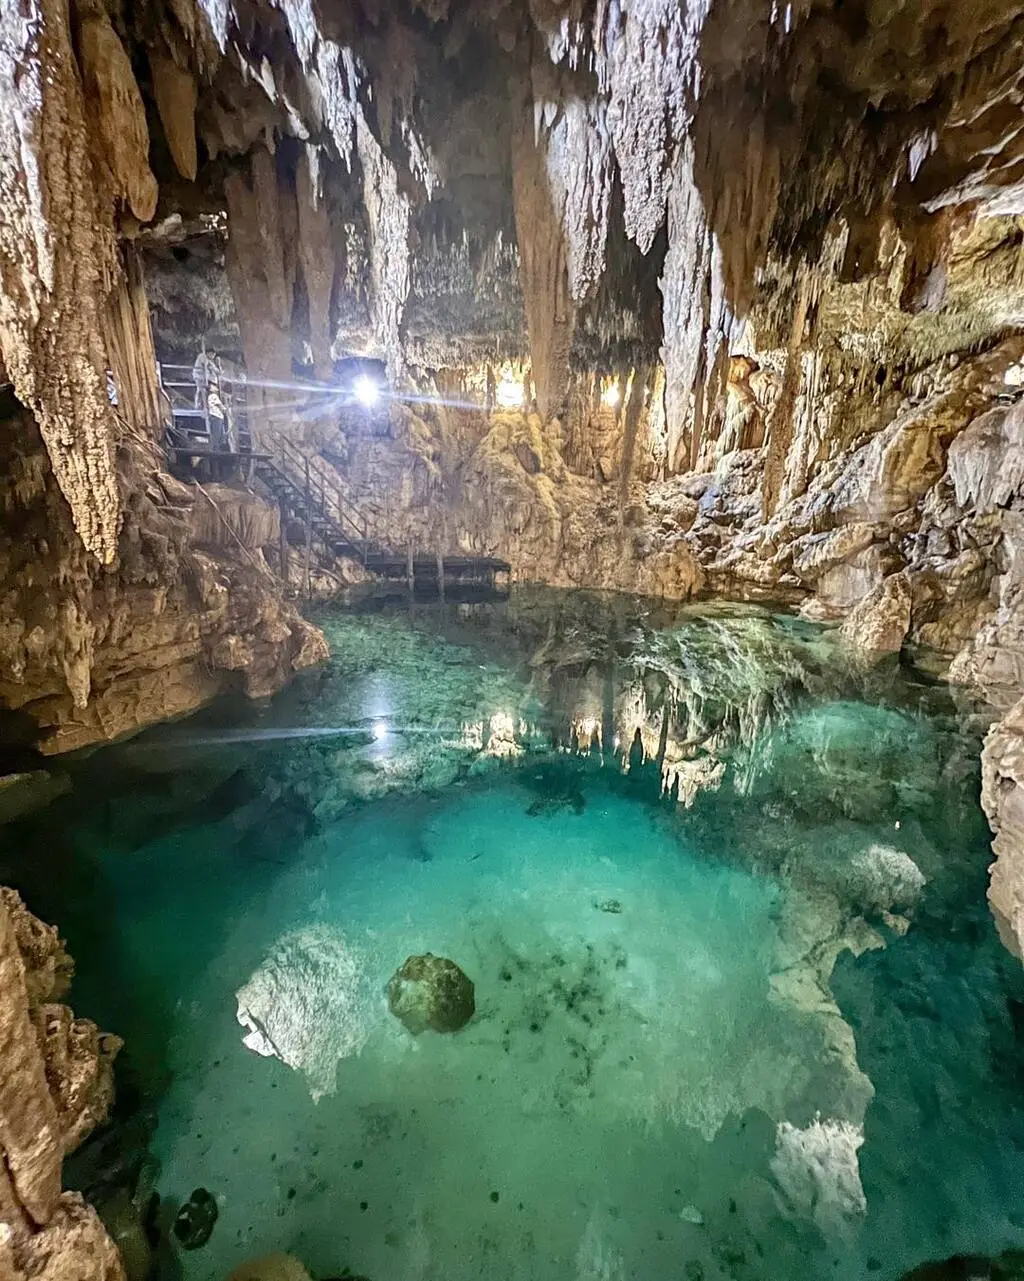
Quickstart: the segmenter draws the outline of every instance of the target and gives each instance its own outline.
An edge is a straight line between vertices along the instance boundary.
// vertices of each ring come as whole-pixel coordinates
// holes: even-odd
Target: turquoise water
[[[333,663],[264,708],[228,705],[71,764],[72,792],[30,820],[0,830],[0,871],[41,915],[58,921],[78,962],[74,1007],[124,1037],[118,1115],[102,1158],[96,1143],[69,1164],[69,1178],[104,1198],[143,1154],[161,1199],[159,1277],[218,1281],[248,1257],[284,1248],[320,1279],[350,1272],[377,1281],[582,1281],[897,1277],[923,1260],[1024,1245],[1024,971],[999,947],[984,900],[989,835],[978,802],[978,720],[914,667],[861,667],[830,632],[753,607],[666,610],[627,599],[519,591],[509,603],[326,615]],[[411,1036],[389,1012],[383,988],[408,955],[429,951],[454,959],[476,983],[476,1016],[460,1034]],[[166,1230],[175,1210],[200,1185],[217,1197],[220,1217],[206,1246],[183,1252]]]

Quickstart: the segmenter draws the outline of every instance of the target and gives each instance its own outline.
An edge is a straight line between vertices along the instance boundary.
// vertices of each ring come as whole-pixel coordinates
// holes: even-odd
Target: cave
[[[1024,283],[1024,6],[1003,0],[877,4],[824,0],[4,0],[0,29],[0,1281],[782,1281],[1024,1279]]]

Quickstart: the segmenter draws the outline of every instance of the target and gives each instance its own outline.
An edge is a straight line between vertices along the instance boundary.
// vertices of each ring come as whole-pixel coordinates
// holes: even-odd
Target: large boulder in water
[[[454,961],[429,954],[410,956],[391,978],[387,986],[388,1005],[391,1011],[414,1036],[429,1029],[438,1032],[454,1032],[463,1027],[472,1017],[475,1011],[474,984]]]

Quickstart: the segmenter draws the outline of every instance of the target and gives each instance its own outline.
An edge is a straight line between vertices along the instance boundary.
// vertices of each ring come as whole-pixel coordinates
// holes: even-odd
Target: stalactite
[[[762,492],[763,498],[762,505],[763,516],[766,521],[775,513],[783,490],[786,460],[794,433],[794,411],[802,373],[802,358],[805,341],[805,332],[812,291],[812,273],[801,271],[797,287],[787,351],[786,365],[779,397],[771,420]]]
[[[560,213],[565,236],[569,290],[574,303],[580,304],[595,292],[604,269],[613,176],[610,132],[607,121],[607,104],[601,99],[583,99],[571,91],[563,97],[550,71],[542,77],[534,76],[535,118],[547,152],[547,171],[553,206]]]
[[[255,206],[255,229],[261,244],[263,273],[274,320],[282,329],[290,326],[292,311],[292,291],[293,279],[287,271],[286,254],[290,247],[283,228],[280,191],[275,161],[269,150],[257,146],[251,154],[251,168]]]
[[[310,91],[318,120],[328,131],[344,164],[350,164],[361,111],[357,99],[359,79],[353,51],[324,35],[312,0],[280,0],[279,6],[283,12]]]
[[[371,304],[377,336],[386,354],[389,376],[394,383],[402,373],[403,362],[400,327],[409,290],[410,274],[410,207],[408,199],[399,189],[396,169],[383,151],[360,111],[356,127],[356,143],[363,173],[363,191],[369,229]]]
[[[512,157],[513,198],[520,257],[520,274],[525,307],[538,412],[545,421],[563,410],[569,386],[569,355],[576,316],[569,289],[566,245],[560,212],[554,206],[544,151],[536,141],[531,108],[524,100],[513,104]]]
[[[900,304],[902,309],[912,313],[938,311],[945,299],[947,284],[947,271],[944,259],[948,253],[953,233],[959,220],[959,210],[944,209],[933,215],[897,217],[901,237],[907,246],[902,269]]]
[[[108,178],[112,195],[126,201],[135,217],[143,223],[154,216],[158,193],[157,184],[149,165],[149,138],[144,105],[128,56],[112,25],[101,0],[78,0],[78,49],[88,114],[93,121],[94,153],[97,162]]]
[[[114,417],[107,397],[101,320],[107,283],[115,271],[111,211],[96,197],[83,102],[63,0],[32,0],[24,5],[6,4],[0,8],[0,191],[0,351],[19,398],[35,412],[59,484],[71,508],[75,526],[86,547],[106,564],[116,556],[121,501],[113,464]]]
[[[721,257],[706,219],[702,198],[693,180],[693,152],[689,142],[684,142],[676,159],[668,201],[668,246],[662,279],[664,341],[661,355],[665,369],[665,408],[668,431],[668,465],[671,472],[696,463],[700,455],[704,423],[709,406],[714,409],[724,388],[731,317],[723,289]],[[683,448],[689,426],[689,450]]]
[[[635,5],[613,5],[605,1],[598,4],[594,22],[594,42],[599,83],[608,97],[614,147],[622,180],[626,231],[646,254],[664,220],[675,148],[684,138],[697,87],[697,59],[700,31],[710,5],[708,0],[682,6],[675,0],[651,0]]]
[[[156,106],[171,156],[179,173],[187,180],[195,181],[198,165],[195,119],[197,96],[196,78],[188,68],[180,66],[171,54],[162,48],[150,47],[147,51]]]
[[[126,242],[120,252],[123,270],[108,300],[104,320],[104,338],[118,400],[118,412],[137,430],[156,433],[161,423],[161,413],[156,356],[140,258],[133,244]]]
[[[331,370],[331,346],[330,309],[335,263],[330,222],[323,194],[318,190],[319,176],[314,168],[317,153],[307,146],[300,154],[296,178],[298,229],[298,255],[308,299],[310,342],[316,376],[323,379],[329,377]]]
[[[290,309],[284,320],[280,320],[281,298],[284,277],[283,250],[280,241],[272,246],[273,262],[267,261],[267,237],[260,227],[261,204],[241,169],[235,168],[226,175],[224,187],[228,211],[228,235],[225,263],[236,311],[247,368],[251,374],[270,379],[287,380],[291,374],[292,357]],[[274,396],[261,395],[260,399],[272,406]],[[267,207],[269,196],[265,191],[262,207]]]

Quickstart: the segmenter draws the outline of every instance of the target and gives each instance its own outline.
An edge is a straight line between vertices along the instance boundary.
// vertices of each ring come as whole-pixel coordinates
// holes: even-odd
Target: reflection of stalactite
[[[535,140],[533,115],[527,103],[523,102],[513,108],[515,118],[512,137],[512,171],[516,226],[520,255],[520,272],[530,343],[533,375],[538,411],[544,420],[563,411],[569,383],[569,356],[576,313],[569,292],[567,255],[561,219],[554,207],[544,153]]]
[[[0,12],[0,216],[0,353],[20,399],[34,411],[58,482],[71,508],[75,526],[87,548],[108,564],[115,557],[121,502],[113,464],[113,413],[107,397],[101,320],[107,284],[115,270],[111,210],[97,199],[88,145],[82,89],[76,75],[66,7],[60,0],[29,0],[25,5],[5,5]]]

